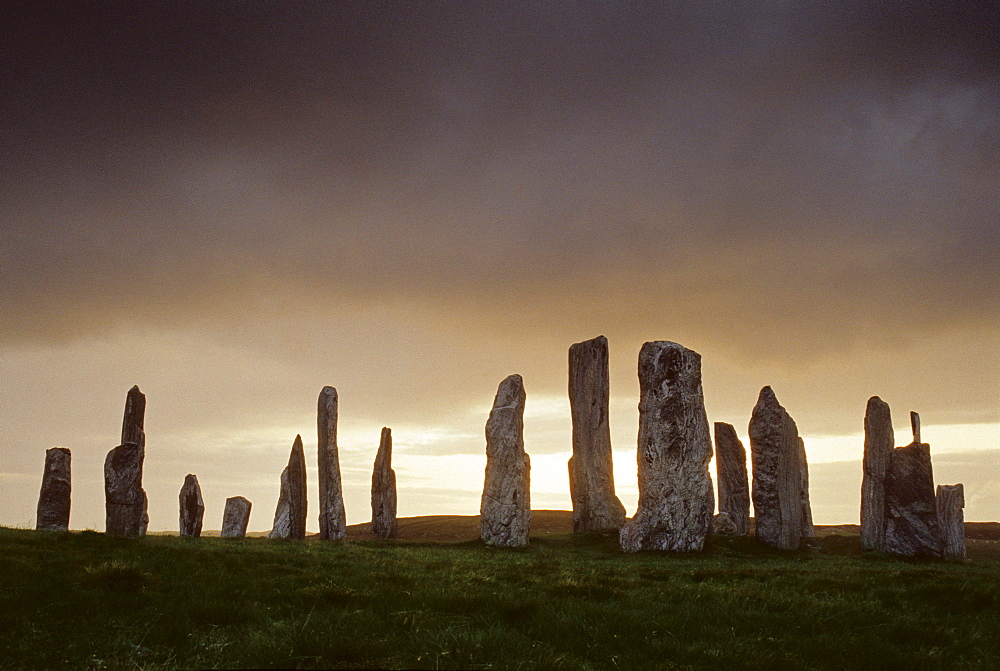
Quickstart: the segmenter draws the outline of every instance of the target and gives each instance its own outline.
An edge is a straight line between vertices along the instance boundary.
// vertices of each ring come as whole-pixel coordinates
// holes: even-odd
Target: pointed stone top
[[[773,390],[770,386],[764,386],[759,393],[758,402],[758,406],[762,403],[780,405]]]
[[[128,393],[131,394],[142,394],[138,385],[133,385],[130,389]]]
[[[523,401],[524,391],[522,377],[518,374],[512,374],[503,380],[499,385],[494,403],[495,408],[500,407],[509,406],[515,403],[519,398]]]
[[[301,436],[297,434],[295,439],[293,443],[293,450],[297,449],[302,451],[303,445],[302,441]]]
[[[910,411],[910,418],[911,426],[913,437],[913,442],[919,444],[921,442],[920,418],[918,413],[914,411]]]

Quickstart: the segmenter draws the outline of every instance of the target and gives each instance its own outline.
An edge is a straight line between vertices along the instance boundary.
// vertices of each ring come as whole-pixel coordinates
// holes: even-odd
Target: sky
[[[809,455],[814,517],[818,524],[858,522],[865,403],[874,394],[891,404],[898,445],[910,443],[908,411],[920,412],[938,483],[965,482],[967,520],[1000,520],[1000,75],[1000,4],[972,2],[772,2],[742,3],[163,2],[3,3],[0,26],[0,525],[33,526],[45,448],[64,445],[73,451],[73,528],[104,529],[102,460],[118,442],[125,394],[134,383],[147,395],[145,484],[152,531],[178,528],[178,494],[186,472],[198,474],[206,503],[205,529],[219,528],[225,497],[243,495],[253,502],[250,530],[270,529],[282,470],[296,434],[303,436],[309,464],[309,529],[316,530],[316,403],[322,386],[334,385],[340,396],[339,441],[348,523],[370,520],[371,471],[382,425],[392,427],[400,514],[477,514],[485,464],[484,426],[499,381],[520,372],[526,387],[525,446],[532,459],[532,506],[569,509],[567,462],[571,448],[566,366],[569,345],[602,334],[609,337],[615,481],[629,515],[636,506],[637,356],[643,341],[673,340],[701,353],[708,420],[733,423],[743,438],[759,389],[769,384],[798,425]]]

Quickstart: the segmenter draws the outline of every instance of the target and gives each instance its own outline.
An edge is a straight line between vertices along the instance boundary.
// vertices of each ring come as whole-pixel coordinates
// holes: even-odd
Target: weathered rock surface
[[[220,536],[224,538],[244,538],[246,534],[252,506],[252,502],[241,496],[227,498],[225,506],[221,532]]]
[[[721,535],[743,535],[747,532],[739,532],[733,516],[727,512],[722,512],[717,514],[713,517],[710,530],[712,534]]]
[[[640,388],[638,448],[637,452],[639,500],[636,515],[625,523],[619,534],[621,548],[628,553],[643,550],[700,551],[710,527],[714,506],[714,493],[708,467],[713,451],[703,399],[699,354],[672,341],[646,342],[640,351],[638,369]]]
[[[197,537],[201,536],[205,508],[199,483],[195,474],[187,474],[179,494],[179,535],[184,536]]]
[[[375,536],[383,538],[395,538],[397,534],[397,498],[395,474],[391,466],[392,446],[391,429],[384,427],[381,433],[381,438],[373,469],[371,497],[372,513],[371,529]]]
[[[724,513],[728,516],[732,528],[732,532],[726,531],[714,530],[713,534],[744,535],[749,533],[750,493],[746,461],[746,451],[733,426],[727,423],[715,422],[714,428],[719,505],[720,516]]]
[[[267,538],[276,538],[300,540],[305,538],[307,505],[306,490],[306,468],[301,436],[297,435],[293,444],[288,463],[281,475],[281,486],[272,529]]]
[[[885,545],[888,553],[910,557],[941,557],[941,537],[937,520],[937,507],[929,445],[920,443],[913,443],[907,446],[893,449],[885,477],[886,525]]]
[[[500,383],[485,429],[487,461],[480,513],[481,537],[485,544],[496,547],[522,547],[528,544],[531,517],[530,498],[530,460],[524,449],[523,432],[523,416],[526,397],[521,376],[516,374],[508,377]]]
[[[71,497],[71,453],[68,448],[54,447],[46,450],[46,454],[42,482],[37,506],[36,529],[41,530],[67,531],[69,524]]]
[[[777,399],[772,389],[766,385],[761,391],[750,421],[749,428],[753,474],[752,495],[756,521],[756,537],[762,542],[779,549],[795,549],[799,547],[804,528],[803,509],[804,450],[800,447],[796,425]]]
[[[921,443],[921,435],[920,418],[918,413],[914,411],[910,411],[910,417],[911,427],[913,439],[913,443],[917,444]]]
[[[803,439],[799,436],[797,440],[800,458],[801,475],[800,498],[802,510],[802,529],[801,538],[813,538],[816,536],[811,512],[811,507],[809,493],[808,461]]]
[[[946,559],[962,560],[966,558],[966,542],[964,526],[964,485],[960,483],[953,485],[938,485],[936,493],[937,515],[939,528],[942,540],[942,556]]]
[[[569,398],[571,407],[573,455],[568,464],[571,497],[573,504],[573,528],[575,532],[620,528],[625,521],[625,510],[615,493],[609,421],[609,372],[607,339],[602,335],[594,339],[572,345],[569,350]]]
[[[145,511],[146,497],[141,485],[144,454],[141,445],[134,443],[118,445],[108,453],[104,466],[106,509],[106,533],[117,536],[136,537],[144,531],[146,515]]]
[[[868,401],[864,421],[865,434],[860,518],[861,522],[860,540],[862,549],[868,551],[885,552],[885,524],[886,516],[884,483],[888,466],[894,446],[894,436],[889,405],[876,396],[872,396]]]
[[[346,517],[343,498],[337,439],[338,405],[338,392],[333,386],[325,386],[321,391],[318,401],[318,420],[319,538],[325,540],[338,540],[346,537]]]

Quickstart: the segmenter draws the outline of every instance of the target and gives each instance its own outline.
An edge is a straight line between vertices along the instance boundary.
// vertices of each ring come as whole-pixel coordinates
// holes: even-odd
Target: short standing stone
[[[938,523],[942,539],[942,556],[946,559],[966,560],[966,542],[964,526],[964,485],[960,483],[953,485],[939,485],[937,489],[936,498]]]
[[[743,535],[738,532],[734,519],[730,513],[726,512],[722,512],[714,515],[711,526],[711,533],[719,535]]]
[[[726,526],[716,522],[713,526],[713,533],[731,535],[744,535],[749,533],[750,491],[746,463],[746,451],[733,426],[721,421],[714,424],[719,505],[720,515],[726,514],[730,520]]]
[[[318,401],[318,461],[319,493],[319,537],[323,540],[338,540],[346,537],[346,517],[342,491],[342,486],[337,439],[338,405],[338,392],[333,386],[325,386],[321,391]]]
[[[699,354],[671,341],[646,342],[640,351],[638,369],[640,388],[638,447],[637,451],[639,496],[636,515],[625,523],[618,535],[623,551],[660,550],[680,552],[701,550],[710,528],[714,506],[714,493],[708,467],[713,452],[703,397]]]
[[[575,532],[620,528],[624,522],[625,510],[615,493],[609,421],[609,372],[607,339],[603,336],[572,345],[569,350],[569,397],[571,409],[573,454],[568,463],[571,499],[573,503],[573,528]]]
[[[46,450],[46,456],[40,493],[37,508],[36,529],[41,530],[68,531],[71,497],[71,454],[69,448],[55,447]]]
[[[522,547],[528,544],[531,518],[530,499],[530,460],[524,448],[523,433],[523,416],[526,397],[521,376],[516,374],[508,377],[500,384],[486,426],[486,445],[487,461],[480,513],[480,530],[482,540],[488,545],[496,547]]]
[[[300,540],[305,538],[307,505],[306,492],[306,468],[301,436],[297,435],[292,447],[288,464],[282,472],[279,498],[276,508],[273,526],[267,538],[276,538]]]
[[[239,496],[227,498],[225,506],[223,521],[220,536],[224,538],[243,538],[246,536],[252,505],[250,501],[243,497]]]
[[[778,401],[772,389],[766,385],[761,391],[750,421],[749,427],[753,472],[752,498],[754,504],[757,538],[765,544],[781,549],[798,549],[804,530],[802,490],[804,463],[795,423]]]
[[[920,443],[913,443],[907,446],[895,448],[892,452],[885,480],[886,510],[886,551],[892,554],[910,557],[941,557],[941,537],[937,519],[937,507],[929,445]]]
[[[181,536],[199,537],[201,534],[205,507],[197,477],[193,474],[187,474],[179,495],[179,532]]]
[[[872,396],[868,401],[864,421],[865,434],[860,518],[861,522],[860,539],[862,550],[880,552],[885,552],[885,524],[886,516],[884,483],[888,466],[894,447],[894,438],[889,405],[876,396]]]
[[[813,538],[816,536],[811,512],[811,507],[809,493],[809,481],[807,457],[803,439],[799,436],[797,440],[798,444],[800,457],[801,479],[800,498],[802,510],[802,538]]]
[[[106,509],[106,532],[111,535],[127,537],[135,537],[142,533],[144,525],[146,497],[141,485],[144,453],[140,444],[130,443],[115,447],[107,455],[104,466]]]
[[[371,527],[374,535],[383,538],[395,538],[397,534],[397,499],[395,474],[391,466],[392,446],[391,429],[383,428],[373,470],[371,495],[372,515]]]

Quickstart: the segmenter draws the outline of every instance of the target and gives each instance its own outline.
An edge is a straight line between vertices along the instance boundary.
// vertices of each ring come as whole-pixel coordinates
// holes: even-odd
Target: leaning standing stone
[[[488,545],[496,547],[522,547],[528,544],[531,517],[530,500],[530,460],[524,449],[523,434],[523,416],[526,397],[521,376],[514,374],[500,383],[486,426],[486,444],[487,461],[480,513],[481,538]]]
[[[71,454],[69,448],[55,447],[46,450],[46,456],[40,493],[37,507],[36,530],[68,531],[71,497]]]
[[[297,435],[293,444],[288,464],[281,474],[281,486],[272,529],[267,538],[276,538],[300,540],[305,538],[307,505],[306,494],[306,471],[303,447],[301,436]]]
[[[193,474],[187,474],[179,495],[179,535],[184,536],[197,537],[201,535],[205,507],[197,477]]]
[[[726,523],[717,523],[713,525],[713,533],[732,535],[744,535],[749,533],[750,491],[746,463],[746,451],[733,426],[722,422],[714,422],[719,505],[719,515],[726,514],[730,520]]]
[[[752,496],[755,510],[756,536],[763,543],[781,549],[798,549],[804,530],[802,489],[804,468],[802,449],[799,444],[796,424],[780,404],[770,386],[765,386],[761,391],[750,421],[749,428],[753,473]]]
[[[885,552],[885,477],[894,446],[894,437],[889,406],[876,395],[868,400],[864,422],[865,435],[863,463],[863,474],[860,518],[861,522],[860,539],[862,549],[868,551]]]
[[[380,442],[373,470],[371,495],[372,515],[371,529],[374,535],[383,538],[395,538],[397,534],[397,499],[395,474],[391,467],[392,445],[391,432],[389,428],[383,427]]]
[[[937,487],[936,499],[938,523],[942,538],[942,556],[946,559],[966,560],[966,541],[964,527],[964,485],[960,483],[953,485],[941,485]]]
[[[892,554],[910,557],[941,557],[941,537],[937,519],[937,507],[929,445],[921,443],[912,443],[908,446],[896,448],[892,451],[885,481],[886,507],[886,551]]]
[[[227,498],[225,506],[222,527],[220,535],[223,538],[243,538],[246,536],[252,503],[244,497],[238,496]]]
[[[342,492],[342,485],[337,442],[338,392],[333,386],[325,386],[321,391],[318,402],[318,444],[319,488],[319,538],[325,540],[338,540],[346,537],[346,517]]]
[[[645,342],[640,352],[638,370],[640,386],[638,452],[639,503],[635,516],[626,522],[620,532],[620,545],[626,553],[642,550],[700,551],[710,527],[714,505],[714,494],[708,466],[713,453],[703,398],[699,354],[672,341]]]

